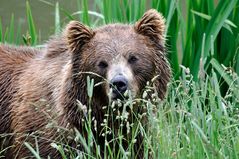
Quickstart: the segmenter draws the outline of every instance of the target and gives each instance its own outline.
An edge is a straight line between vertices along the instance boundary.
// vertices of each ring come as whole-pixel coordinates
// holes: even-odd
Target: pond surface
[[[76,0],[28,0],[31,7],[32,14],[34,19],[36,30],[40,36],[40,42],[42,42],[48,39],[50,35],[54,34],[55,12],[55,6],[56,2],[59,2],[59,6],[71,14],[77,11],[77,5]],[[13,14],[14,18],[15,31],[16,33],[20,26],[21,30],[21,35],[25,35],[28,29],[27,23],[26,12],[26,0],[0,0],[0,17],[3,27],[3,33],[7,29],[5,28],[10,26],[10,21]],[[61,19],[64,19],[65,15],[61,12]]]

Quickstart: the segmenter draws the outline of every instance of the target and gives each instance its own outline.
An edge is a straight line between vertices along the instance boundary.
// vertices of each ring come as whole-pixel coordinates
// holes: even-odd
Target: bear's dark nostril
[[[124,93],[127,89],[127,86],[125,82],[121,81],[116,81],[118,82],[113,82],[113,84],[116,88],[119,92],[120,90],[120,93]]]
[[[117,92],[122,94],[127,90],[128,86],[128,83],[124,76],[116,76],[113,80],[112,78],[111,85],[112,83],[111,87],[114,87],[112,88],[117,90],[113,91],[116,93],[115,91],[119,91]]]

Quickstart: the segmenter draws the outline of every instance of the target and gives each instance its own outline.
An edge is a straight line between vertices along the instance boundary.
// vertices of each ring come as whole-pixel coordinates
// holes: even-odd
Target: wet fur
[[[6,155],[14,154],[19,158],[28,156],[32,156],[28,149],[23,145],[23,141],[30,142],[34,148],[35,139],[26,135],[27,134],[38,136],[38,140],[40,155],[43,157],[51,156],[53,158],[57,158],[59,154],[49,145],[53,140],[58,140],[63,139],[61,135],[66,136],[67,134],[58,134],[54,127],[45,127],[50,121],[55,121],[57,126],[68,128],[76,127],[84,136],[87,136],[86,132],[82,127],[81,119],[84,118],[82,113],[77,105],[77,99],[84,105],[88,106],[88,101],[86,87],[86,80],[87,74],[79,73],[92,71],[100,74],[105,78],[106,72],[96,69],[95,66],[96,59],[104,58],[109,61],[117,54],[125,54],[131,52],[137,53],[139,57],[145,60],[145,61],[133,69],[135,76],[135,82],[139,90],[143,90],[146,83],[156,76],[155,87],[160,98],[164,98],[170,78],[170,68],[165,56],[164,35],[164,31],[165,23],[163,18],[156,10],[150,10],[134,25],[112,24],[98,28],[93,30],[75,21],[69,23],[62,34],[49,40],[46,47],[41,49],[35,49],[28,47],[17,47],[0,44],[0,134],[7,133],[14,133],[14,137],[11,140],[4,142],[5,147],[13,143],[14,147],[10,149]],[[92,102],[92,114],[100,124],[103,121],[104,113],[102,106],[108,105],[108,101],[107,92],[100,86],[95,88]],[[100,146],[104,142],[104,138],[99,137]],[[97,83],[103,79],[94,77]],[[3,144],[3,139],[0,137],[0,144]],[[97,131],[94,135],[99,135]]]

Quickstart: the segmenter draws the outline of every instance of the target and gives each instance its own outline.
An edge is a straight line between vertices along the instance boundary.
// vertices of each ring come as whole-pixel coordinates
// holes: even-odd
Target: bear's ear
[[[74,52],[81,49],[83,45],[87,43],[91,40],[94,35],[95,34],[93,30],[77,21],[71,21],[67,26],[66,25],[65,34],[68,46],[71,51]]]
[[[142,18],[138,21],[136,23],[134,26],[135,31],[140,34],[147,36],[152,40],[157,43],[159,42],[163,44],[164,44],[165,38],[165,20],[163,16],[160,13],[153,9],[151,9],[144,13],[144,14]]]

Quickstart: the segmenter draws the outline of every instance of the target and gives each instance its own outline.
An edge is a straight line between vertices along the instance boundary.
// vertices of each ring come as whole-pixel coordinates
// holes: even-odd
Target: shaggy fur
[[[70,22],[66,27],[61,36],[55,37],[48,42],[46,48],[40,49],[36,49],[28,47],[17,47],[0,44],[0,134],[9,133],[14,133],[13,137],[3,143],[3,138],[0,138],[1,145],[5,146],[11,144],[15,145],[9,151],[7,155],[13,154],[18,158],[33,156],[23,144],[25,140],[34,147],[35,143],[35,138],[30,136],[37,136],[39,150],[42,157],[50,156],[53,158],[59,158],[58,153],[49,144],[54,140],[64,140],[67,134],[59,134],[54,125],[64,128],[77,128],[87,138],[86,132],[83,128],[82,120],[84,117],[77,104],[77,100],[87,107],[89,100],[87,96],[86,77],[90,74],[85,74],[81,72],[94,72],[107,80],[108,75],[107,68],[98,67],[100,61],[107,62],[107,66],[111,67],[114,63],[114,59],[119,56],[130,63],[126,65],[133,74],[132,89],[136,91],[135,96],[139,96],[148,81],[157,76],[155,84],[159,97],[163,100],[170,77],[170,68],[165,57],[164,35],[165,21],[161,14],[154,10],[148,10],[140,20],[133,25],[113,24],[107,25],[93,30],[76,21]],[[91,105],[92,111],[92,115],[99,123],[103,122],[104,111],[101,107],[109,105],[107,85],[103,84],[95,87]],[[98,139],[99,145],[104,145],[104,138],[99,136],[100,124],[97,124],[97,131],[94,130],[94,134]],[[99,76],[89,75],[94,78],[96,83],[103,81]],[[128,59],[132,56],[137,56],[137,61],[130,62]],[[54,121],[53,126],[49,125],[49,121]],[[72,144],[70,140],[67,144]],[[139,139],[138,142],[143,141]]]

